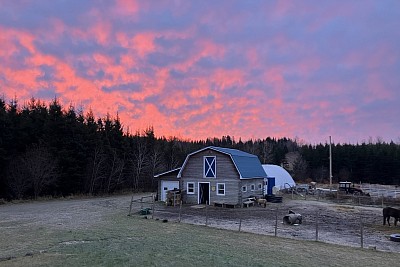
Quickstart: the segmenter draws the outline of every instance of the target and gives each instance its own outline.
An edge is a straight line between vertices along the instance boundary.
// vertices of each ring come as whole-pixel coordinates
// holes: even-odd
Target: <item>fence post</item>
[[[151,196],[152,200],[152,219],[154,219],[155,207],[155,201],[153,193]]]
[[[277,236],[277,232],[278,220],[278,210],[276,207],[275,218],[275,231],[274,236],[276,237]]]
[[[239,233],[241,231],[242,219],[242,213],[240,210],[239,215]]]
[[[130,217],[132,208],[133,203],[133,199],[134,195],[132,193],[132,196],[130,206],[128,217],[129,215]]]
[[[316,216],[316,227],[315,240],[318,241],[319,231],[319,211],[317,211]]]
[[[179,217],[178,221],[180,224],[181,220],[181,216],[182,204],[182,199],[180,202],[179,213]]]
[[[361,236],[360,240],[361,244],[361,248],[364,248],[364,244],[362,243],[364,243],[364,239],[363,235],[364,233],[363,229],[362,214],[360,216],[360,236]]]
[[[206,208],[205,206],[206,212],[206,219],[205,226],[208,226],[208,201],[206,201]]]

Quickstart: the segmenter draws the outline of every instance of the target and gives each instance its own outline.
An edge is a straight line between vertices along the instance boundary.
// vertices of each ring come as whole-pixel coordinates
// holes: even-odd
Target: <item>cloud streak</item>
[[[354,143],[378,137],[388,141],[400,142],[400,106],[400,51],[400,4],[396,1],[370,1],[342,3],[335,1],[146,1],[129,1],[121,0],[96,3],[92,1],[5,1],[0,8],[0,92],[7,100],[16,96],[22,102],[34,97],[49,101],[56,96],[65,105],[74,104],[92,110],[97,117],[118,113],[125,128],[133,131],[153,125],[158,135],[197,139],[226,135],[244,139],[272,137],[300,138],[311,143],[325,142],[331,134],[336,142]]]

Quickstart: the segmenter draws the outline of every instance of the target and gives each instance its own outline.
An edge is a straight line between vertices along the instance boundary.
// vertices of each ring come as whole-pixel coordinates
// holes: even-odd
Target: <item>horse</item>
[[[385,225],[387,220],[389,227],[390,225],[390,217],[394,217],[395,221],[394,222],[395,227],[397,225],[397,221],[399,221],[400,217],[400,210],[390,207],[387,207],[383,208],[383,225]]]

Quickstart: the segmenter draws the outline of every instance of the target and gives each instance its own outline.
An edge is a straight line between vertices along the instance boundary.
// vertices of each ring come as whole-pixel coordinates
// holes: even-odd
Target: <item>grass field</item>
[[[293,240],[193,225],[170,222],[165,223],[160,220],[145,219],[139,215],[127,216],[127,210],[123,208],[123,203],[129,203],[129,197],[117,197],[113,199],[102,199],[63,201],[51,201],[51,205],[45,210],[46,203],[30,203],[4,207],[0,205],[0,266],[175,266],[343,266],[397,266],[400,261],[400,254],[348,247],[310,241]],[[64,214],[64,219],[58,221],[60,214]],[[16,214],[10,214],[14,208]]]

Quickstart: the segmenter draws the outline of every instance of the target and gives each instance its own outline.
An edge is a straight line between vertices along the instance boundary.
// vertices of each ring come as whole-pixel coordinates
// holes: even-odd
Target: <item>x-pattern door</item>
[[[205,157],[204,163],[205,171],[205,177],[216,177],[216,157]]]

